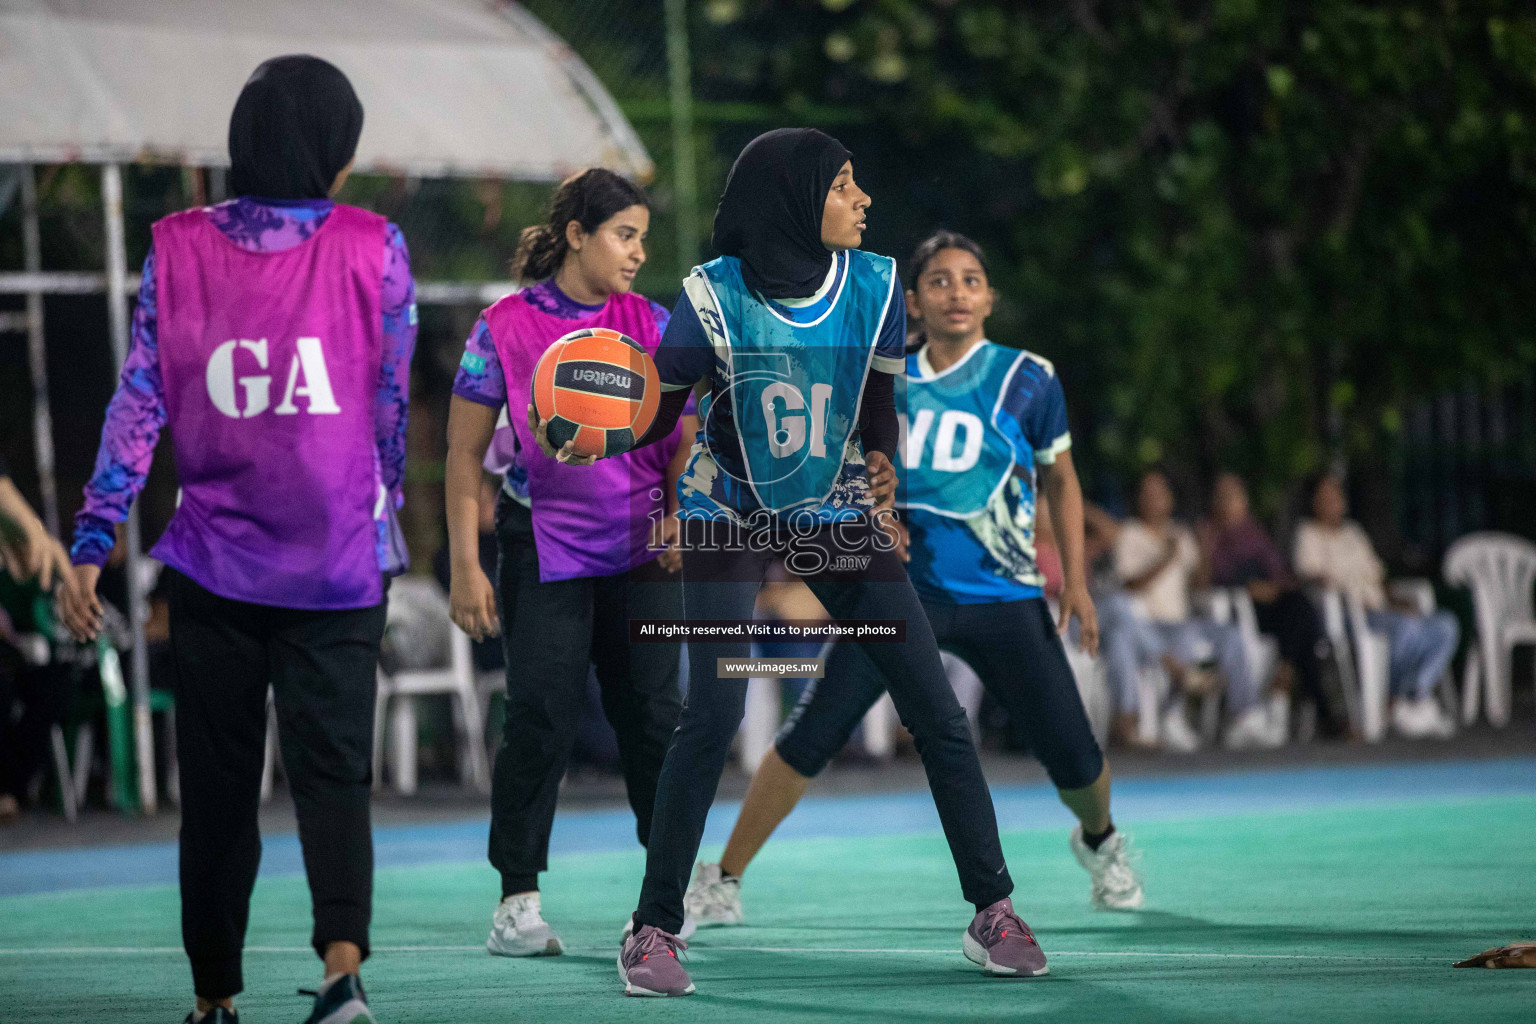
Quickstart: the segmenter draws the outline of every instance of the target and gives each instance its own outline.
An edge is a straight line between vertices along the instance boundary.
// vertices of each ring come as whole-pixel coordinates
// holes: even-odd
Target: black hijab
[[[716,213],[713,230],[714,247],[724,255],[740,257],[745,283],[767,298],[801,298],[813,294],[827,273],[832,255],[821,242],[822,214],[832,182],[851,155],[837,140],[814,128],[785,128],[764,133],[749,143],[734,162]]]
[[[283,199],[325,199],[338,173],[352,160],[363,125],[363,108],[346,76],[332,64],[313,56],[293,55],[273,58],[258,66],[243,88],[232,112],[229,129],[230,187],[233,195]]]

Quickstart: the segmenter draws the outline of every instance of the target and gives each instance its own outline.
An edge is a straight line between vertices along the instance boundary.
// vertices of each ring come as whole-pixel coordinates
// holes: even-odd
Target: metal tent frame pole
[[[59,536],[60,526],[55,476],[55,462],[46,360],[43,293],[36,289],[26,292],[25,320],[28,337],[28,355],[33,395],[33,423],[34,445],[44,522],[52,535]],[[41,253],[35,168],[29,164],[20,168],[24,262],[25,271],[34,275],[41,272]]]
[[[669,77],[676,217],[678,273],[685,279],[698,261],[698,193],[694,141],[689,41],[687,19],[687,0],[665,0],[666,45]]]
[[[34,289],[26,294],[26,361],[32,373],[32,447],[37,458],[37,484],[43,494],[43,519],[50,533],[58,537],[58,488],[54,480],[54,414],[48,402],[48,349],[43,342],[43,294]],[[22,164],[22,237],[23,265],[28,273],[40,273],[43,268],[43,236],[37,226],[37,169],[30,164]]]
[[[141,808],[145,814],[155,814],[157,802],[147,649],[144,628],[148,616],[143,576],[138,506],[136,501],[129,509],[125,536],[129,624],[132,634],[133,723],[139,775],[138,786]],[[106,232],[107,296],[114,361],[119,375],[127,358],[129,346],[129,326],[126,254],[121,167],[110,163],[102,166],[102,193]]]

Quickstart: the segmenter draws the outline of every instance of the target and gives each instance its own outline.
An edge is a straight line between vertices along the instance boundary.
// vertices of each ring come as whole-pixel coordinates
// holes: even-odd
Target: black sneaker
[[[358,975],[348,974],[339,978],[320,994],[310,990],[300,990],[300,994],[315,996],[313,1011],[305,1024],[375,1024],[375,1020],[368,1007],[366,997]]]
[[[238,1024],[238,1017],[235,1011],[216,1006],[200,1018],[196,1017],[195,1012],[190,1012],[182,1024]]]

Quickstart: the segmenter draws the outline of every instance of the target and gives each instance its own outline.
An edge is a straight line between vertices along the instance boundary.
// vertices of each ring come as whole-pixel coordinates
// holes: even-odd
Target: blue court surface
[[[1019,911],[1034,927],[1053,967],[1049,978],[1026,982],[985,979],[958,954],[959,936],[969,918],[927,793],[806,799],[755,862],[743,888],[747,925],[701,931],[687,954],[700,994],[662,1004],[623,998],[613,963],[618,930],[634,903],[643,864],[628,811],[569,812],[557,817],[544,911],[566,938],[568,956],[529,962],[488,957],[481,947],[498,891],[485,857],[486,819],[376,829],[375,949],[365,974],[380,1021],[606,1020],[648,1015],[674,1020],[984,1020],[1018,1016],[1090,1021],[1369,1020],[1373,1021],[1536,1020],[1536,972],[1452,971],[1451,960],[1536,934],[1536,758],[1192,775],[1116,782],[1115,818],[1140,849],[1149,905],[1138,915],[1095,914],[1087,907],[1087,879],[1065,848],[1071,818],[1046,785],[994,790]],[[0,1021],[180,1021],[189,981],[179,944],[174,843],[0,853]],[[250,927],[241,1020],[299,1020],[305,1012],[292,989],[312,983],[317,966],[307,946],[308,904],[296,838],[289,834],[268,837]],[[703,856],[718,854],[737,806],[721,802],[712,813]]]

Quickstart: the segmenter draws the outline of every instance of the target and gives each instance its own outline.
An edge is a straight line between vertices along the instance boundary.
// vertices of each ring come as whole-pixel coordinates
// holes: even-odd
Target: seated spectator
[[[29,802],[35,785],[49,761],[51,727],[62,722],[75,695],[72,681],[64,667],[49,660],[38,664],[39,647],[52,648],[38,637],[51,639],[52,623],[47,621],[49,604],[35,579],[20,583],[6,571],[0,569],[0,825],[15,819]]]
[[[1120,527],[1119,521],[1102,507],[1090,501],[1084,500],[1084,557],[1091,589],[1096,595],[1099,590],[1119,590],[1119,585],[1113,574],[1113,551],[1118,539]]]
[[[1238,628],[1191,617],[1189,594],[1192,582],[1201,569],[1199,550],[1189,530],[1173,521],[1173,493],[1164,473],[1153,469],[1142,475],[1137,496],[1137,515],[1120,526],[1113,553],[1114,570],[1129,600],[1131,615],[1111,613],[1113,638],[1105,634],[1107,676],[1117,707],[1115,732],[1122,737],[1133,728],[1139,701],[1136,679],[1143,667],[1161,662],[1174,682],[1175,696],[1163,713],[1161,733],[1164,745],[1185,752],[1199,745],[1185,714],[1183,696],[1210,691],[1213,682],[1198,664],[1201,646],[1210,645],[1227,689],[1228,727],[1225,740],[1232,748],[1279,745],[1285,737],[1276,735],[1251,673]]]
[[[1324,690],[1324,668],[1331,651],[1317,607],[1303,594],[1275,544],[1251,515],[1246,485],[1236,474],[1228,472],[1218,475],[1213,488],[1211,518],[1203,527],[1201,537],[1214,587],[1244,587],[1253,601],[1259,630],[1276,638],[1281,656],[1292,666],[1305,694],[1317,708],[1319,732],[1326,737],[1347,734],[1347,722],[1334,709]]]
[[[1384,587],[1385,570],[1362,526],[1346,517],[1347,507],[1342,482],[1329,474],[1318,481],[1312,495],[1313,518],[1303,521],[1296,534],[1294,563],[1297,574],[1308,582],[1339,591],[1362,602],[1370,628],[1386,635],[1389,642],[1389,667],[1393,728],[1405,737],[1450,737],[1456,726],[1433,696],[1433,689],[1453,657],[1459,641],[1459,627],[1453,614],[1443,610],[1427,616],[1390,609]]]
[[[39,598],[55,586],[73,586],[68,557],[61,544],[52,537],[11,481],[6,464],[0,459],[0,825],[15,819],[28,799],[30,788],[47,761],[50,728],[63,718],[74,691],[52,666],[33,664],[28,654],[36,645],[23,634],[41,634],[51,640],[51,623],[39,621]]]

